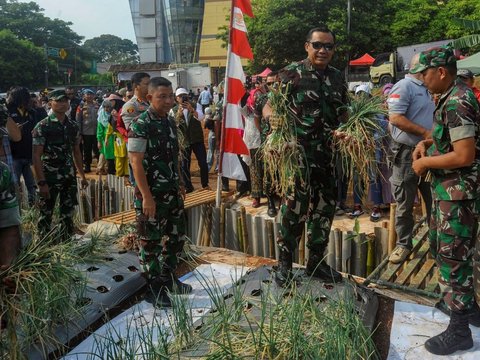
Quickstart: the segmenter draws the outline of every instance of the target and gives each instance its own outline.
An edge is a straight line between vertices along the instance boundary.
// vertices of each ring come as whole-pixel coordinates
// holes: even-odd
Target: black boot
[[[171,302],[169,293],[176,294],[187,294],[192,292],[192,287],[189,285],[181,282],[173,271],[168,265],[164,265],[162,269],[162,273],[154,279],[150,281],[148,291],[145,297],[145,300],[160,307],[171,307]]]
[[[468,318],[469,324],[476,327],[480,327],[480,308],[476,302],[474,301],[472,308],[468,311]],[[446,304],[442,298],[440,301],[439,301],[435,304],[435,308],[439,309],[440,311],[449,316],[451,316],[451,312],[447,305]]]
[[[278,262],[278,266],[274,277],[275,281],[279,286],[284,287],[289,287],[293,280],[293,274],[292,270],[293,262],[293,254],[285,249],[280,249],[279,259]]]
[[[469,313],[469,319],[468,317],[469,323],[469,324],[475,327],[480,327],[480,308],[476,302],[475,299],[473,305],[473,306]]]
[[[452,311],[449,325],[446,330],[438,335],[431,338],[425,342],[425,347],[427,351],[436,355],[448,355],[460,350],[467,350],[473,347],[473,341],[471,331],[469,327],[469,314],[466,312],[458,312]]]
[[[329,266],[324,262],[323,257],[319,255],[311,252],[306,266],[306,271],[305,271],[308,276],[315,277],[327,282],[332,282],[337,283],[342,282],[343,278],[341,274]]]
[[[267,196],[268,212],[267,211],[268,216],[273,217],[274,217],[277,215],[277,211],[275,203],[273,196]]]

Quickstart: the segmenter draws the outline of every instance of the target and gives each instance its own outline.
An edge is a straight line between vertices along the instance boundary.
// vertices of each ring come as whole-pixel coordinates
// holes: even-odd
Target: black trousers
[[[191,144],[185,148],[184,155],[182,162],[182,173],[186,191],[190,192],[194,190],[191,180],[190,168],[192,151],[195,154],[200,170],[201,183],[202,187],[207,187],[209,182],[208,175],[208,167],[206,159],[206,151],[205,146],[203,142],[199,143]]]
[[[82,135],[83,142],[82,147],[83,145],[83,163],[85,168],[89,169],[91,165],[92,161],[92,152],[94,153],[98,160],[99,156],[99,150],[97,146],[97,140],[96,135]]]

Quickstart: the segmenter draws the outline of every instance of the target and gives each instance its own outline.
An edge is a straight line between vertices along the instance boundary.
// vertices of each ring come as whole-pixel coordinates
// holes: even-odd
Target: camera
[[[182,103],[188,102],[189,101],[189,97],[186,95],[182,95]]]

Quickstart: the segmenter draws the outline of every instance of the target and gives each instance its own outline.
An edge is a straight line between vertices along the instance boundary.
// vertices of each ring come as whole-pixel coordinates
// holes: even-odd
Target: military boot
[[[480,308],[476,302],[474,301],[472,308],[468,311],[468,318],[469,324],[476,327],[480,327]],[[442,298],[440,301],[439,301],[435,304],[435,308],[439,309],[441,311],[445,314],[449,316],[451,316],[451,311],[446,304]]]
[[[293,280],[293,273],[292,269],[293,265],[293,253],[288,251],[284,249],[280,249],[280,251],[277,269],[274,277],[275,281],[279,286],[284,287],[289,287]]]
[[[268,211],[267,212],[268,216],[273,217],[275,217],[277,214],[277,210],[273,196],[269,195],[271,196],[267,196]]]
[[[323,257],[318,254],[311,252],[307,263],[305,272],[307,276],[315,277],[327,282],[332,282],[337,283],[342,282],[343,278],[341,274],[327,265],[323,259]]]
[[[148,287],[149,287],[145,298],[146,301],[160,307],[170,307],[171,305],[170,293],[175,294],[187,294],[192,292],[192,288],[191,286],[180,281],[172,269],[168,265],[164,265],[161,274],[149,282]]]
[[[469,327],[469,316],[466,311],[458,312],[452,311],[449,325],[445,331],[429,339],[425,343],[426,350],[435,355],[448,355],[460,350],[467,350],[473,347],[472,333]]]

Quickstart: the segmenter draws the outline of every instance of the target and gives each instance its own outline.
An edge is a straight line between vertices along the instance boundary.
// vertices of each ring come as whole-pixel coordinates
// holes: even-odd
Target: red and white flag
[[[253,54],[247,38],[247,31],[243,16],[245,14],[253,18],[253,15],[250,0],[232,0],[232,14],[230,22],[230,37],[228,49],[226,74],[225,95],[225,99],[226,103],[224,107],[223,151],[221,155],[221,166],[220,171],[223,176],[233,179],[242,180],[246,180],[246,176],[241,165],[238,155],[248,155],[249,151],[243,140],[244,127],[240,107],[240,101],[245,93],[244,82],[245,84],[245,77],[241,62],[241,58],[253,59]]]

